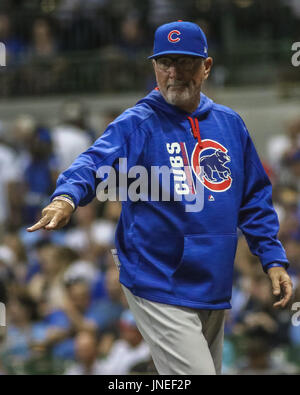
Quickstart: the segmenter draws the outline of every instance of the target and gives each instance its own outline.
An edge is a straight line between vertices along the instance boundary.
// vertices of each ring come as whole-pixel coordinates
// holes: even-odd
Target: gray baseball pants
[[[122,285],[123,290],[127,299],[130,308],[135,318],[139,330],[150,348],[153,361],[159,374],[164,375],[210,375],[221,374],[225,310],[200,310],[154,302],[145,299],[134,295],[124,286]]]

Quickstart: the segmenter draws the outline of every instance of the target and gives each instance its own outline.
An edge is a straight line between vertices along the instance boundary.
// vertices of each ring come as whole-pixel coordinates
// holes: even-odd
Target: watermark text
[[[4,43],[0,42],[0,67],[2,67],[6,66],[6,48]]]
[[[298,327],[296,326],[300,326],[300,302],[295,302],[294,304],[293,302],[291,309],[293,310],[291,311],[296,311],[292,316],[292,325]]]
[[[6,309],[4,303],[0,303],[0,327],[3,326],[3,327],[6,326]]]
[[[299,67],[300,65],[300,42],[295,42],[294,44],[293,42],[292,48],[291,48],[294,53],[291,59],[292,65],[295,67]]]
[[[129,201],[133,202],[142,201],[181,201],[184,203],[186,212],[201,212],[204,206],[204,185],[196,178],[195,182],[191,180],[190,171],[189,167],[181,165],[179,168],[164,166],[151,166],[150,170],[142,166],[134,166],[128,169],[127,166],[127,158],[119,158],[118,166],[118,172],[111,166],[101,166],[97,171],[97,178],[102,179],[97,187],[96,192],[97,199],[102,202],[109,200],[112,201]]]

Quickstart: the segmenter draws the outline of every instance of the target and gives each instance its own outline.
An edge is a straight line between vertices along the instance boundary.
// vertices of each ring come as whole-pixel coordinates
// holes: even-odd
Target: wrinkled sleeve
[[[246,141],[244,153],[244,170],[245,174],[243,195],[242,202],[239,213],[239,227],[245,236],[250,249],[253,254],[258,256],[265,271],[268,265],[272,262],[278,262],[287,267],[288,263],[285,251],[277,236],[279,229],[279,223],[277,214],[273,206],[272,199],[272,185],[263,167],[250,136],[244,124],[243,123],[244,132],[246,135]]]
[[[52,200],[59,195],[66,194],[72,197],[75,206],[86,206],[96,195],[97,186],[101,180],[99,176],[99,169],[103,166],[109,166],[117,171],[119,158],[124,158],[129,159],[132,165],[137,154],[135,147],[143,147],[144,143],[142,134],[135,130],[130,130],[129,125],[125,126],[120,123],[111,123],[101,137],[86,151],[77,157],[70,167],[58,177],[56,188],[50,199]]]

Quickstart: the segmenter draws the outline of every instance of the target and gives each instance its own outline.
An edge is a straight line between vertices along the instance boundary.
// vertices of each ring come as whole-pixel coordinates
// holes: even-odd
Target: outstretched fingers
[[[45,227],[46,230],[51,230],[58,229],[60,226],[62,218],[62,215],[58,214],[57,213]]]
[[[279,296],[280,294],[280,290],[281,292],[279,277],[277,276],[275,276],[271,278],[272,283],[273,293],[274,296]]]
[[[28,228],[27,229],[28,232],[33,232],[39,229],[44,228],[51,220],[51,216],[50,218],[49,214],[47,214],[41,218],[37,223],[32,226]]]
[[[282,297],[279,302],[274,303],[274,307],[279,308],[277,307],[285,308],[291,298],[292,294],[292,285],[291,281],[287,280],[283,280],[285,281],[280,282],[280,285],[282,293]]]

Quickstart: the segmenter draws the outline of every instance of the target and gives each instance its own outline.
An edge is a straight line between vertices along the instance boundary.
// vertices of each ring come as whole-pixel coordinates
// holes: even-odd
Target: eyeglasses
[[[173,64],[177,66],[177,68],[183,71],[192,71],[196,63],[199,59],[203,60],[199,57],[188,57],[184,56],[173,59],[175,58],[165,57],[160,57],[156,59],[155,60],[157,65],[160,69],[164,71],[168,71]]]

